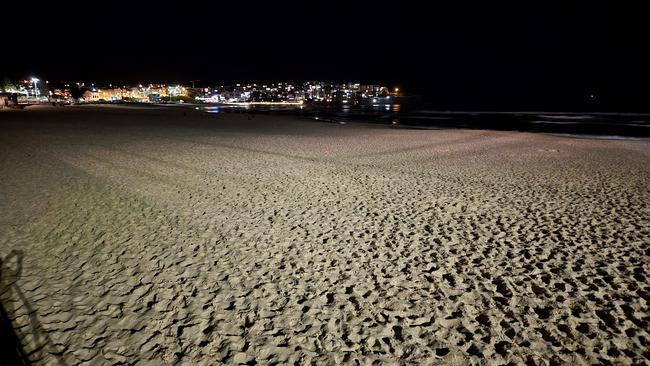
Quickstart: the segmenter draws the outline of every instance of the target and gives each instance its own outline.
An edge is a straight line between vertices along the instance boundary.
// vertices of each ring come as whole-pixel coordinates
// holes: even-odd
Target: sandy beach
[[[0,111],[0,301],[25,352],[35,364],[66,365],[133,364],[143,365],[288,364],[435,365],[496,364],[558,365],[565,364],[649,364],[650,355],[650,139],[604,140],[571,138],[529,133],[476,130],[417,130],[365,124],[335,124],[274,115],[216,114],[160,108],[92,107],[35,107],[20,111]]]

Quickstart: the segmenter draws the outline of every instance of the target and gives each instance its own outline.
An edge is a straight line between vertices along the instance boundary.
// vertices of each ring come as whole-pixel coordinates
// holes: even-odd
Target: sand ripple
[[[643,364],[649,362],[650,231],[650,146],[647,141],[592,141],[529,134],[477,131],[409,131],[349,124],[345,126],[259,116],[251,121],[240,115],[187,116],[165,111],[68,111],[53,115],[24,112],[0,120],[0,187],[2,282],[0,298],[32,362],[45,364],[319,364],[462,364],[486,361],[491,364]]]

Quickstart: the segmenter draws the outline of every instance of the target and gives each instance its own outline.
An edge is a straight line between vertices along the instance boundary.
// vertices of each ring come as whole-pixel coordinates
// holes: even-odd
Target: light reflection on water
[[[310,109],[302,105],[295,107],[287,107],[285,106],[279,107],[240,105],[211,105],[202,107],[203,110],[208,113],[220,113],[239,110],[262,111],[288,111],[295,110],[297,111]],[[360,105],[354,106],[346,104],[330,109],[330,111],[338,111],[346,114],[362,112],[364,111],[371,112],[382,112],[399,113],[402,109],[401,104],[392,103],[387,104],[382,104]]]
[[[400,104],[373,104],[371,105],[361,106],[361,107],[357,109],[363,110],[384,111],[398,112],[402,109],[401,108]],[[343,106],[343,110],[350,109],[350,107],[348,106]]]
[[[407,103],[389,103],[385,104],[373,103],[373,104],[339,105],[327,105],[275,106],[245,106],[213,105],[202,107],[207,113],[223,113],[227,112],[296,114],[334,122],[368,121],[403,126],[418,126],[442,128],[471,128],[583,134],[595,135],[650,136],[650,114],[616,113],[525,112],[517,111],[513,112],[493,111],[482,112],[476,111],[439,111],[432,109],[415,108]]]

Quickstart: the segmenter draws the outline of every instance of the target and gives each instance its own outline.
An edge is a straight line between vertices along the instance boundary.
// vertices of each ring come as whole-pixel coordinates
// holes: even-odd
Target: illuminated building
[[[123,89],[117,88],[101,89],[93,88],[84,92],[83,97],[84,101],[88,102],[111,101],[118,101],[122,100],[126,97],[130,96],[128,91]]]
[[[52,94],[52,96],[58,98],[67,99],[71,97],[71,92],[69,88],[56,88],[51,90]]]
[[[85,92],[83,99],[88,102],[115,101],[133,101],[147,103],[156,103],[162,101],[192,98],[205,103],[270,103],[299,104],[303,102],[322,103],[340,103],[348,105],[393,103],[390,99],[397,96],[397,90],[393,92],[386,87],[374,84],[364,84],[352,82],[344,83],[339,83],[316,81],[303,82],[305,83],[281,82],[264,84],[244,83],[201,88],[190,88],[180,85],[151,84],[147,85],[139,84],[133,87],[114,88],[111,83],[107,88],[94,86]],[[70,89],[52,89],[52,95],[63,97],[70,97]],[[30,88],[29,81],[24,80],[24,88]],[[79,87],[83,88],[85,84],[77,83]]]
[[[188,96],[188,93],[186,88],[182,86],[178,85],[174,85],[176,86],[171,86],[167,87],[167,94],[172,97],[183,96]]]

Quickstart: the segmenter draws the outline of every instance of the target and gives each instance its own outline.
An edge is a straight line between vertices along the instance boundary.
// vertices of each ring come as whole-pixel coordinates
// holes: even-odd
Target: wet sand
[[[470,364],[648,364],[650,357],[650,142],[646,140],[590,140],[524,133],[471,130],[412,130],[360,124],[341,125],[276,116],[257,116],[251,120],[244,114],[207,114],[155,108],[66,107],[0,112],[0,256],[2,263],[0,298],[26,353],[37,364],[282,364]]]

